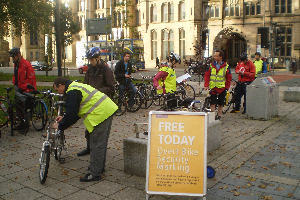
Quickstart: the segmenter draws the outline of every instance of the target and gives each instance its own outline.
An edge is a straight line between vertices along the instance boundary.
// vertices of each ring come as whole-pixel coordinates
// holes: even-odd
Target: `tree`
[[[52,22],[51,21],[51,17],[53,13],[52,5],[50,0],[1,0],[0,3],[0,37],[9,36],[12,27],[14,31],[14,35],[21,35],[24,31],[28,32],[35,31],[39,32],[44,31],[50,27]]]

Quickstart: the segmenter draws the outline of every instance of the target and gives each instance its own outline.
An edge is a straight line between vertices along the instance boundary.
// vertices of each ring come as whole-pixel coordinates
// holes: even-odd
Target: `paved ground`
[[[300,177],[300,104],[280,101],[279,110],[279,116],[269,121],[261,121],[248,119],[246,115],[229,113],[222,121],[224,129],[224,134],[221,147],[208,155],[208,164],[214,167],[217,173],[215,178],[208,180],[208,186],[207,199],[211,200],[224,199],[263,199],[267,200],[276,199],[300,199],[300,187],[299,183]],[[17,133],[14,137],[9,136],[7,127],[3,129],[0,141],[0,199],[20,199],[24,200],[35,199],[76,199],[139,200],[145,199],[145,178],[128,175],[123,172],[123,139],[130,136],[134,136],[133,129],[133,122],[147,122],[149,110],[142,110],[138,113],[126,113],[126,115],[114,118],[108,148],[106,172],[103,181],[90,183],[79,183],[79,177],[86,173],[89,160],[88,156],[78,158],[76,154],[85,144],[83,133],[84,129],[80,121],[66,132],[66,136],[68,152],[65,153],[66,160],[64,164],[60,164],[51,156],[50,169],[46,183],[41,185],[38,179],[38,163],[42,142],[41,132],[35,132],[32,128],[26,137]],[[194,198],[165,196],[152,196],[152,200],[175,199],[189,200]],[[300,80],[292,79],[281,83],[281,90]]]

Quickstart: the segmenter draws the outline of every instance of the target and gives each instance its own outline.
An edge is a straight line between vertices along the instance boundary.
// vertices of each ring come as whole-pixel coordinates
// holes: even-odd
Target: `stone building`
[[[300,2],[295,0],[239,0],[210,0],[208,3],[207,15],[209,16],[208,23],[210,56],[215,48],[224,50],[227,59],[231,65],[235,65],[241,52],[246,52],[251,55],[258,51],[261,52],[263,57],[274,57],[275,66],[284,66],[288,64],[292,57],[299,58],[300,54],[300,37],[297,36],[300,29]]]

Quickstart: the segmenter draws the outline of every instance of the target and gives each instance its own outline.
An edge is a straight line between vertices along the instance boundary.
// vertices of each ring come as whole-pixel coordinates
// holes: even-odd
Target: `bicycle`
[[[232,82],[231,86],[227,92],[226,91],[225,102],[222,113],[225,114],[226,114],[228,110],[229,110],[231,106],[235,104],[237,95],[236,94],[235,88],[238,83],[236,80],[232,80]],[[211,100],[210,92],[209,92],[207,97],[205,98],[204,103],[202,109],[203,112],[210,112],[210,108]],[[217,109],[217,104],[216,107]]]
[[[138,90],[142,97],[142,101],[141,108],[146,109],[148,109],[153,103],[154,99],[154,95],[151,87],[146,83],[150,83],[148,82],[153,80],[149,77],[146,77],[141,74],[140,75],[142,78],[142,83],[140,83],[136,84]]]
[[[132,105],[129,106],[130,94],[129,89],[130,88],[126,87],[122,96],[120,98],[119,93],[120,88],[119,84],[116,84],[115,87],[115,93],[113,97],[114,102],[118,105],[119,109],[118,108],[118,112],[116,112],[116,116],[120,116],[124,114],[126,111],[130,112],[134,112],[138,111],[141,107],[142,103],[142,96],[140,92],[140,91],[137,90],[134,94],[133,98],[133,102]]]
[[[62,95],[54,93],[48,93],[47,95],[50,100],[51,98],[50,117],[51,117],[49,121],[45,138],[46,138],[42,145],[42,149],[41,154],[39,161],[40,165],[39,175],[39,179],[41,184],[44,184],[47,178],[48,171],[49,169],[50,159],[50,155],[53,153],[56,160],[57,160],[61,163],[63,160],[61,156],[62,152],[65,148],[65,137],[64,132],[56,129],[54,130],[52,127],[53,122],[55,121],[54,117],[56,117],[56,112],[58,117],[59,116],[63,116],[63,108],[64,102],[62,99]],[[57,102],[54,98],[56,97],[60,98]]]
[[[195,93],[195,89],[189,84],[185,82],[187,81],[183,81],[177,84],[177,88],[176,91],[180,91],[180,95],[182,96],[182,99],[190,98],[195,99],[196,95]]]
[[[10,122],[10,130],[11,136],[13,136],[14,124],[16,124],[17,120],[16,118],[16,114],[14,110],[14,102],[11,100],[10,93],[13,88],[14,87],[9,87],[7,88],[6,89],[6,96],[4,97],[0,97],[0,128],[1,128],[8,125]],[[0,131],[0,138],[1,136],[1,129]]]

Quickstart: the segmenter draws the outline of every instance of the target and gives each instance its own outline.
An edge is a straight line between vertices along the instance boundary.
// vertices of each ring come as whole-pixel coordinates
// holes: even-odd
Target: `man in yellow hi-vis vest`
[[[112,122],[112,116],[118,108],[117,106],[108,96],[89,85],[73,81],[60,77],[55,79],[53,86],[56,91],[61,94],[65,94],[65,115],[56,117],[56,122],[52,127],[60,130],[64,130],[74,124],[78,119],[83,118],[83,122],[87,130],[90,134],[90,165],[88,169],[90,171],[85,176],[80,178],[81,182],[99,181],[101,179],[101,175],[104,171],[106,155],[107,144]]]
[[[255,59],[253,63],[254,63],[256,70],[255,78],[256,76],[257,78],[257,74],[261,74],[263,70],[263,60],[261,60],[261,56],[260,52],[256,52],[255,55]]]
[[[219,120],[221,119],[224,103],[225,105],[225,98],[227,91],[230,87],[232,77],[229,65],[224,61],[223,60],[224,54],[222,50],[216,50],[214,54],[214,61],[215,62],[211,63],[210,67],[205,73],[204,79],[205,81],[204,86],[206,90],[210,89],[211,99],[211,104],[210,108],[213,113],[214,113],[216,104],[218,105],[218,112],[215,119]]]

